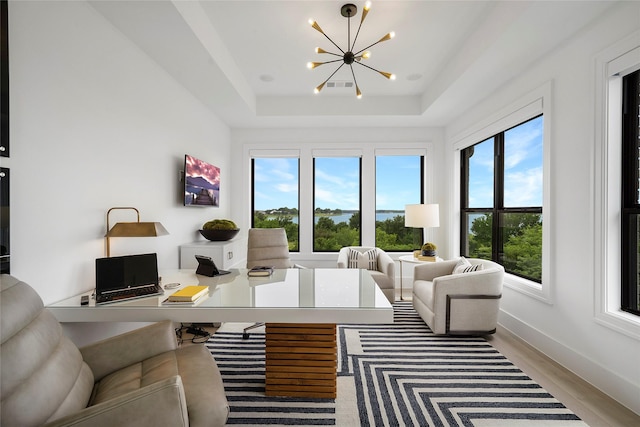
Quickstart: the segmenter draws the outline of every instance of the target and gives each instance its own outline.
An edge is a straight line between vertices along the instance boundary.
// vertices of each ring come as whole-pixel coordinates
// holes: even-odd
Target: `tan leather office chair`
[[[197,345],[178,348],[172,321],[161,322],[78,349],[62,332],[62,327],[52,314],[43,307],[43,302],[32,287],[10,275],[2,275],[0,299],[1,377],[1,408],[0,423],[3,427],[58,426],[66,425],[81,426],[225,426],[229,411],[220,373],[212,356],[205,346]]]
[[[494,262],[487,260],[468,258],[468,267],[464,267],[464,259],[456,259],[439,262],[421,264],[415,267],[412,299],[414,307],[426,323],[435,334],[482,335],[491,334],[496,331],[500,301],[503,285],[504,267]]]

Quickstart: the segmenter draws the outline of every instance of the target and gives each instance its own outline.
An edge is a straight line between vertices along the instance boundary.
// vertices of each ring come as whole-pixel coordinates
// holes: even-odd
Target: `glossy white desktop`
[[[162,271],[162,284],[180,283],[180,287],[164,290],[166,295],[98,306],[92,298],[87,306],[80,306],[81,294],[46,307],[62,322],[151,321],[171,320],[178,322],[266,322],[265,355],[265,394],[271,396],[335,398],[337,391],[337,356],[336,323],[393,323],[393,308],[367,270],[349,269],[292,269],[275,270],[271,276],[262,278],[247,277],[247,269],[232,270],[231,274],[211,278],[195,274],[194,270]],[[206,285],[210,287],[209,297],[196,305],[168,306],[161,304],[170,294],[187,285]]]
[[[272,276],[261,278],[247,277],[245,269],[231,270],[231,274],[214,277],[196,275],[193,269],[160,271],[162,286],[172,283],[181,283],[179,288],[165,290],[165,296],[151,297],[125,302],[96,306],[92,297],[88,306],[80,306],[81,295],[92,295],[92,290],[47,306],[60,322],[104,322],[108,321],[129,322],[149,322],[166,320],[207,323],[222,322],[333,323],[393,323],[392,306],[366,270],[350,269],[290,269],[276,270]],[[168,306],[161,304],[170,294],[187,285],[209,285],[210,297],[195,306]]]

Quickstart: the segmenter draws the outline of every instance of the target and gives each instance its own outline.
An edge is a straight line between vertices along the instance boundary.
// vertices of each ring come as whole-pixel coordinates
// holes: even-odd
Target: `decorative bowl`
[[[228,230],[222,229],[200,229],[199,231],[202,236],[211,241],[226,241],[231,239],[239,233],[240,229],[232,229]]]

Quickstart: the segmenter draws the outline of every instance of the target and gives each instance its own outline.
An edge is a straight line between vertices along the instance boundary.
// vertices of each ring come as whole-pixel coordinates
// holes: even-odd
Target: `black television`
[[[196,158],[186,153],[184,165],[184,205],[189,206],[212,207],[219,207],[220,175],[220,168]]]

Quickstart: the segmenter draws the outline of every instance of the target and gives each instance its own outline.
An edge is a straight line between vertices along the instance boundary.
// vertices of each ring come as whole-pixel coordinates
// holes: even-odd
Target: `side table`
[[[435,262],[433,261],[421,260],[414,257],[412,253],[411,255],[403,255],[398,258],[400,265],[400,300],[403,300],[403,263],[417,264],[421,264],[431,262]],[[436,256],[436,261],[442,261],[442,259]]]

